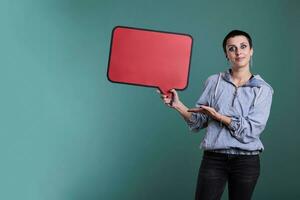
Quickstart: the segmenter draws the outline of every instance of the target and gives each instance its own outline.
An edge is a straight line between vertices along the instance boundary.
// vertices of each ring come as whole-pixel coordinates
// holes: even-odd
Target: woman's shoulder
[[[264,90],[265,91],[267,91],[273,94],[274,91],[271,85],[266,81],[259,75],[258,74],[254,76],[254,80],[258,86]]]
[[[222,80],[225,73],[223,72],[218,72],[220,73],[216,73],[211,75],[206,79],[205,84],[206,86],[210,86],[208,85],[212,86],[218,84],[220,84],[218,83]]]
[[[217,74],[213,74],[209,76],[206,80],[206,83],[216,83],[218,81],[219,77],[221,74],[222,73],[215,73]]]

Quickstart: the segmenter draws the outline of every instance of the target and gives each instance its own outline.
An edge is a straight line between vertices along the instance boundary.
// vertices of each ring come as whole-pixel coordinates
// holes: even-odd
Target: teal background
[[[201,92],[205,79],[210,75],[228,68],[221,46],[224,37],[231,29],[241,29],[251,33],[254,43],[253,73],[258,73],[271,84],[275,91],[271,113],[267,128],[261,136],[266,149],[261,156],[262,169],[260,177],[253,199],[291,200],[300,198],[299,181],[300,156],[299,149],[299,66],[300,4],[298,0],[243,1],[189,0],[185,1],[173,0],[164,1],[154,0],[110,0],[0,0],[0,92],[0,200],[112,200],[121,199],[136,200],[170,199],[174,200],[193,199],[198,170],[202,154],[198,148],[204,132],[190,134],[185,123],[176,112],[164,106],[154,89],[108,82],[106,75],[112,29],[118,25],[192,34],[194,41],[189,84],[185,91],[179,92],[181,99],[189,106],[193,106]],[[227,190],[222,198],[227,200]]]

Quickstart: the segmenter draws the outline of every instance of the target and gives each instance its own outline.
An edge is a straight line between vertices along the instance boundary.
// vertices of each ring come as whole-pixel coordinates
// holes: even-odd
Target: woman
[[[253,192],[260,173],[260,162],[259,153],[263,151],[264,147],[259,137],[266,125],[269,115],[271,106],[273,91],[272,87],[268,84],[258,75],[252,75],[250,68],[251,59],[253,54],[252,41],[251,37],[245,32],[237,30],[233,30],[223,39],[223,47],[226,57],[232,67],[223,73],[216,74],[209,77],[206,81],[203,92],[196,104],[196,108],[189,109],[181,102],[177,93],[174,89],[170,91],[174,94],[172,99],[161,93],[161,97],[166,105],[178,111],[186,121],[190,130],[195,131],[206,128],[206,133],[200,146],[204,151],[203,157],[199,171],[196,195],[196,200],[211,200],[220,199],[224,190],[226,183],[228,183],[229,200],[247,200],[251,198]]]

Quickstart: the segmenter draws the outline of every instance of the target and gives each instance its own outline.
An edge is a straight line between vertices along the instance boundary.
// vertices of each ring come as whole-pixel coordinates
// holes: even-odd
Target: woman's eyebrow
[[[234,44],[227,44],[227,46],[237,46]],[[242,42],[239,44],[248,44],[246,42]]]
[[[232,44],[228,44],[227,47],[236,47],[236,45]],[[242,43],[239,44],[241,45],[247,45],[247,43],[246,42],[242,42]]]

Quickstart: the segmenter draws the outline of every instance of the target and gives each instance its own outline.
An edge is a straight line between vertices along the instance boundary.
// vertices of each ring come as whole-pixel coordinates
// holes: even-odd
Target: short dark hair
[[[225,37],[223,41],[223,48],[225,55],[226,53],[226,44],[228,39],[236,36],[245,36],[247,39],[249,43],[251,49],[252,47],[252,40],[249,34],[243,31],[239,30],[233,30],[229,32]]]

